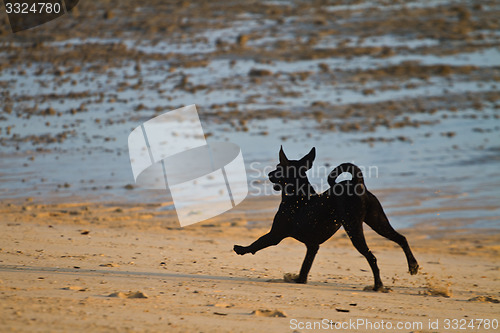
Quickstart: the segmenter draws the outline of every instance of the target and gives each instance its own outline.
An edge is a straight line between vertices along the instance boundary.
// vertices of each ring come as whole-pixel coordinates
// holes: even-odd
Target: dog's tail
[[[351,163],[343,163],[338,166],[332,170],[328,177],[328,184],[332,187],[336,185],[335,181],[339,175],[345,172],[352,174],[352,180],[349,182],[354,185],[361,184],[364,186],[364,180],[362,171],[359,167]]]

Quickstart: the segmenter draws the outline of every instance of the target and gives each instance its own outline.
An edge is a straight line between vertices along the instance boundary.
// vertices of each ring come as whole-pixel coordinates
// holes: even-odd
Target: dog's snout
[[[277,183],[278,181],[277,177],[276,176],[276,170],[269,172],[268,175],[268,179],[273,183]]]

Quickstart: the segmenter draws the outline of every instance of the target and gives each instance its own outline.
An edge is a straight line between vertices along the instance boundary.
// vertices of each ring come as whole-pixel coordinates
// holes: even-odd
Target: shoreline
[[[268,231],[271,227],[274,215],[278,209],[280,198],[275,197],[251,197],[246,199],[239,205],[231,210],[213,218],[185,227],[180,227],[174,209],[161,209],[172,204],[152,203],[145,204],[113,202],[84,202],[72,200],[66,203],[41,204],[29,200],[6,202],[0,203],[0,211],[5,221],[9,221],[13,225],[20,225],[19,220],[28,225],[47,226],[72,226],[87,229],[92,227],[101,228],[125,228],[136,231],[160,231],[165,232],[195,234],[200,230],[212,230],[226,237],[246,232],[255,237]],[[404,234],[410,242],[413,237],[419,242],[411,247],[416,246],[425,253],[436,253],[433,249],[438,247],[441,252],[444,246],[449,246],[448,254],[460,254],[494,258],[500,256],[500,230],[496,228],[470,228],[457,225],[431,225],[422,223],[407,227],[398,227],[392,222],[395,229]],[[384,247],[397,245],[378,235],[364,224],[365,235],[368,241]],[[342,227],[333,237],[344,246],[348,245],[347,237]],[[469,245],[460,250],[460,241],[468,241]]]

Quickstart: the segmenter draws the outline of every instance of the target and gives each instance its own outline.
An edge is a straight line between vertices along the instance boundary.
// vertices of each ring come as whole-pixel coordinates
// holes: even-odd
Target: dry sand
[[[367,263],[350,244],[342,230],[322,246],[311,271],[309,284],[301,285],[283,282],[284,274],[298,272],[306,248],[292,238],[254,255],[238,256],[232,251],[233,244],[246,245],[265,232],[267,227],[249,227],[253,221],[271,221],[278,202],[276,197],[265,198],[249,198],[236,209],[209,221],[181,229],[176,227],[173,212],[158,211],[154,205],[138,207],[110,204],[64,204],[44,205],[31,202],[1,203],[0,296],[0,331],[148,331],[183,332],[309,332],[298,327],[326,319],[339,323],[360,320],[370,321],[373,325],[421,322],[423,328],[387,329],[377,331],[430,332],[444,332],[445,319],[465,319],[469,325],[471,319],[499,319],[499,233],[459,231],[448,231],[446,235],[437,230],[415,228],[402,231],[407,237],[422,268],[417,276],[409,276],[403,252],[392,243],[367,230],[368,243],[377,257],[385,285],[393,289],[389,294],[362,290],[373,282]],[[439,320],[439,329],[429,329],[428,324]],[[357,331],[371,331],[361,325]]]

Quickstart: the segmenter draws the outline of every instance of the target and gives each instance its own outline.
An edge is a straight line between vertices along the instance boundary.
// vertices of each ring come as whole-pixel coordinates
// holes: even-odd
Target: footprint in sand
[[[145,299],[149,297],[141,291],[131,292],[131,291],[127,293],[119,292],[115,292],[111,294],[110,294],[106,297],[113,297],[125,299],[134,298],[140,298]]]
[[[119,265],[114,263],[108,263],[106,264],[101,264],[98,266],[103,267],[119,267]]]
[[[252,312],[251,314],[262,317],[287,317],[287,316],[283,311],[277,310],[260,309]]]
[[[82,291],[82,292],[87,290],[88,289],[83,287],[77,286],[69,286],[61,288],[63,290],[69,290],[78,291]]]

